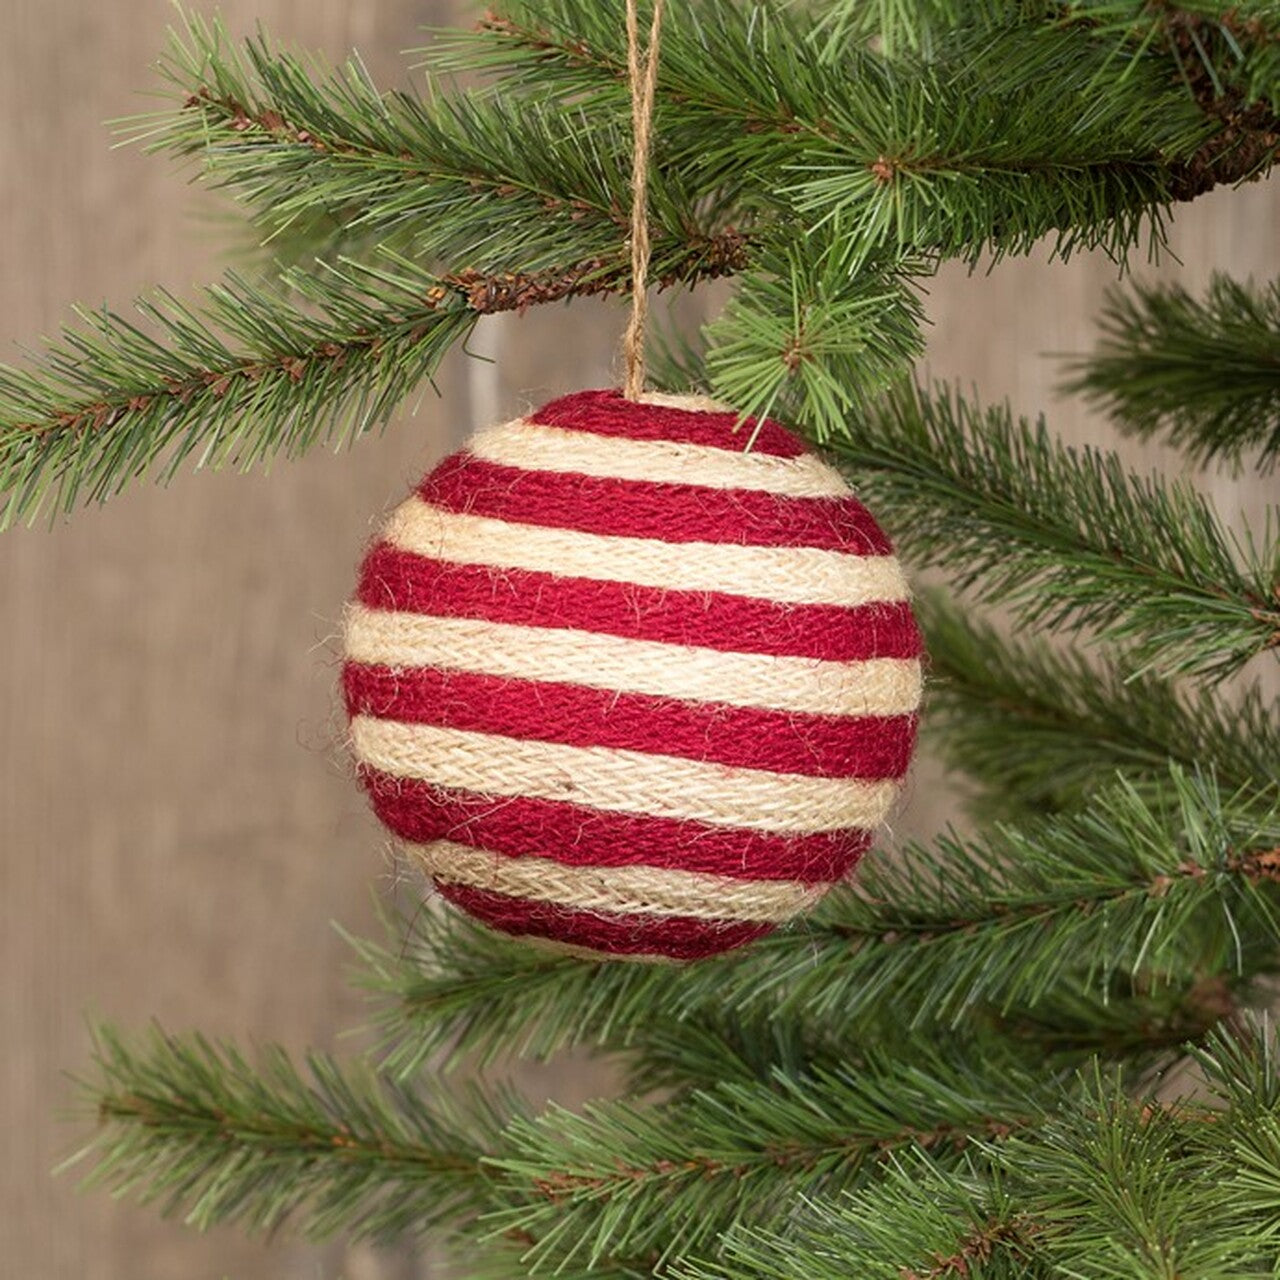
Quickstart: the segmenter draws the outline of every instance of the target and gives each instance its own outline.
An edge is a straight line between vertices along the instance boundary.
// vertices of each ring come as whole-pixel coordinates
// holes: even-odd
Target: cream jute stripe
[[[848,497],[851,489],[840,473],[811,453],[792,458],[663,440],[651,441],[601,435],[518,420],[483,429],[468,441],[468,451],[490,462],[526,469],[573,473],[617,480],[688,484],[721,489],[751,489],[792,497]],[[744,427],[740,433],[741,447],[745,447],[749,434]]]
[[[723,413],[733,412],[729,406],[707,395],[670,393],[655,391],[646,391],[639,396],[639,403],[696,412]]]
[[[520,898],[558,904],[577,910],[658,916],[682,916],[706,920],[779,921],[788,919],[818,901],[831,886],[788,881],[745,881],[722,876],[645,866],[613,867],[578,867],[539,857],[510,857],[442,840],[406,847],[428,873],[440,880]]]
[[[443,510],[414,497],[393,511],[383,536],[400,550],[449,561],[678,590],[715,591],[791,604],[858,605],[875,601],[903,601],[910,595],[897,559],[891,556],[861,556],[818,548],[775,547],[703,542],[675,543],[654,539],[611,536],[526,524]]]
[[[805,833],[877,826],[890,809],[898,789],[896,782],[822,778],[749,769],[624,749],[573,746],[358,716],[350,722],[355,758],[385,774],[483,794],[558,800],[604,810],[784,833]]]
[[[399,668],[436,667],[507,678],[557,682],[618,691],[771,710],[853,716],[888,716],[913,713],[921,699],[921,667],[916,659],[877,658],[844,663],[803,657],[731,652],[582,631],[378,610],[352,604],[345,615],[345,653],[349,661]]]

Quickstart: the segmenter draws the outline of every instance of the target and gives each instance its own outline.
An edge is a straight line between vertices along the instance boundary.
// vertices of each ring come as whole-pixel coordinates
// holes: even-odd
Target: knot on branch
[[[595,65],[599,60],[594,50],[585,42],[566,37],[554,38],[549,32],[529,26],[521,26],[490,8],[476,24],[476,32],[517,40],[526,47],[555,55],[561,55],[585,65]]]
[[[790,374],[794,374],[809,357],[802,335],[794,335],[787,342],[783,349],[782,356],[783,362]]]
[[[1268,850],[1243,854],[1231,859],[1228,864],[1229,868],[1255,882],[1263,882],[1280,883],[1280,846]]]
[[[1221,869],[1230,874],[1238,875],[1256,884],[1264,882],[1280,883],[1280,846],[1268,850],[1230,855],[1221,865]],[[1155,876],[1146,888],[1152,898],[1164,898],[1178,880],[1203,881],[1213,869],[1188,858],[1179,865],[1173,873],[1165,873]]]
[[[933,1254],[933,1266],[923,1271],[912,1268],[904,1268],[899,1272],[900,1280],[941,1280],[946,1276],[967,1277],[974,1275],[974,1267],[988,1263],[998,1248],[1022,1245],[1030,1236],[1040,1233],[1044,1228],[1025,1218],[1016,1218],[1006,1221],[992,1219],[960,1239],[955,1250],[949,1255]]]
[[[358,149],[353,146],[337,143],[327,143],[314,136],[309,130],[291,123],[279,112],[269,107],[255,112],[232,96],[217,96],[205,85],[187,96],[183,103],[184,110],[214,110],[221,118],[221,124],[235,132],[243,133],[255,128],[274,139],[304,146],[321,153],[328,152],[350,153]]]
[[[888,186],[894,181],[900,163],[892,158],[881,155],[870,166],[870,171],[878,186]]]
[[[692,233],[688,240],[689,253],[687,263],[658,277],[659,288],[736,274],[745,270],[749,265],[750,243],[745,235],[735,227],[730,226],[716,233]]]

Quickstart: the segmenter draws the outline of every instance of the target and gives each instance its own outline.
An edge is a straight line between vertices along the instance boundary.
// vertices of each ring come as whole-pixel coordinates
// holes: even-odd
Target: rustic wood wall
[[[371,519],[468,427],[565,389],[608,382],[619,310],[583,306],[490,323],[481,337],[499,364],[452,360],[415,415],[345,456],[316,455],[267,475],[183,475],[166,490],[140,488],[58,527],[15,530],[0,537],[0,608],[8,657],[0,672],[0,1056],[0,1253],[7,1274],[69,1280],[410,1276],[423,1269],[407,1258],[244,1241],[233,1231],[200,1236],[49,1174],[84,1129],[59,1117],[71,1096],[63,1073],[87,1060],[86,1012],[138,1026],[149,1018],[241,1037],[330,1046],[361,1014],[343,979],[347,956],[330,923],[369,928],[371,889],[386,887],[392,873],[336,747],[332,633]],[[102,121],[148,108],[149,68],[173,13],[166,0],[7,0],[0,10],[0,359],[55,328],[73,300],[120,305],[152,281],[180,293],[214,274],[228,235],[203,216],[218,204],[162,160],[112,150]],[[1066,267],[1007,262],[987,277],[949,270],[931,287],[935,369],[1030,410],[1050,406],[1055,424],[1078,439],[1106,434],[1071,404],[1053,404],[1050,353],[1081,350],[1112,265],[1088,258]],[[444,0],[221,0],[228,22],[242,32],[260,17],[275,34],[338,58],[354,44],[384,84],[406,78],[399,49],[422,41],[417,27],[464,8]],[[1215,266],[1248,273],[1274,271],[1278,201],[1275,185],[1211,197],[1180,215],[1174,242],[1196,284]],[[901,831],[935,825],[934,769],[924,765]],[[1210,481],[1228,507],[1261,504],[1264,490]]]

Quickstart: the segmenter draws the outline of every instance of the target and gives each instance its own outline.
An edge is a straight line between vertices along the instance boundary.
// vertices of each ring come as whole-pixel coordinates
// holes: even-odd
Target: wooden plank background
[[[293,1242],[248,1243],[229,1230],[202,1236],[49,1174],[84,1129],[59,1117],[71,1097],[63,1072],[87,1061],[86,1012],[138,1026],[154,1015],[167,1026],[330,1047],[361,1013],[343,978],[348,957],[330,921],[358,930],[371,927],[370,890],[386,888],[394,875],[338,751],[332,636],[360,549],[377,514],[468,427],[574,387],[608,382],[620,310],[595,304],[488,323],[477,345],[498,356],[494,366],[453,358],[415,415],[342,457],[320,454],[264,475],[183,475],[166,490],[140,488],[57,527],[15,530],[0,537],[0,606],[7,658],[0,671],[0,1092],[0,1253],[7,1274],[62,1280],[379,1277],[427,1274],[430,1261]],[[8,0],[0,9],[0,355],[55,329],[72,301],[123,305],[142,286],[160,282],[180,294],[213,275],[229,237],[204,216],[219,200],[190,188],[168,162],[110,148],[103,120],[139,111],[172,9],[164,0]],[[1053,424],[1075,439],[1108,439],[1107,429],[1054,397],[1051,353],[1082,350],[1113,265],[1084,258],[1065,268],[1038,260],[1006,263],[987,276],[949,270],[930,286],[934,368],[1029,410],[1051,407]],[[404,0],[222,0],[231,27],[246,32],[259,17],[276,35],[336,57],[356,45],[383,84],[408,78],[398,50],[422,41],[418,28],[465,6]],[[1277,203],[1275,184],[1213,196],[1180,213],[1173,241],[1186,266],[1165,266],[1200,285],[1214,266],[1240,273],[1274,271]],[[937,769],[923,765],[893,839],[938,823]],[[1256,509],[1269,494],[1209,477],[1226,510]],[[579,1095],[593,1086],[585,1069],[557,1086]],[[546,1091],[548,1073],[528,1072],[530,1091]]]

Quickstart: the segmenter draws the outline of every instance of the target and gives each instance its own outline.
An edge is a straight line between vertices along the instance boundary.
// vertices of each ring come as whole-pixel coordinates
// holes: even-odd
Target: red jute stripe
[[[892,555],[892,545],[866,508],[852,495],[846,498],[790,497],[749,489],[724,490],[697,485],[614,479],[567,473],[529,470],[482,460],[464,451],[447,457],[419,486],[418,493],[427,501],[444,509],[524,524],[569,529],[603,535],[651,538],[672,543],[703,542],[830,549],[856,555]]]
[[[548,403],[529,416],[527,421],[577,430],[593,434],[619,436],[641,440],[666,440],[707,446],[744,453],[756,427],[756,419],[748,419],[736,430],[737,415],[732,412],[719,413],[665,407],[627,401],[617,389],[581,391]],[[797,457],[809,451],[801,440],[781,425],[768,419],[761,424],[750,449],[754,452],[781,457]]]
[[[442,839],[509,856],[539,856],[573,866],[652,866],[752,880],[791,880],[812,884],[836,882],[849,872],[872,841],[872,832],[851,830],[803,835],[777,834],[683,820],[609,812],[565,802],[528,797],[498,797],[438,787],[418,779],[402,779],[361,765],[358,772],[380,820],[399,838],[419,845]]]
[[[728,651],[809,657],[833,661],[919,657],[922,647],[921,638],[907,602],[878,602],[855,607],[815,604],[797,605],[714,592],[678,591],[594,579],[563,577],[543,572],[454,563],[421,556],[383,544],[373,548],[363,564],[357,599],[367,607],[449,617],[462,617],[522,625],[572,629]]]
[[[881,780],[905,775],[914,745],[916,716],[854,717],[774,711],[672,699],[557,682],[515,679],[429,667],[398,669],[347,662],[342,673],[348,713],[577,746],[621,748],[756,769],[821,777]]]
[[[737,948],[774,930],[772,924],[706,921],[688,918],[585,912],[552,904],[519,899],[491,891],[436,882],[441,895],[478,920],[511,935],[539,937],[615,955],[658,955],[686,961]]]

